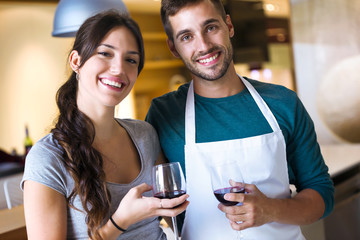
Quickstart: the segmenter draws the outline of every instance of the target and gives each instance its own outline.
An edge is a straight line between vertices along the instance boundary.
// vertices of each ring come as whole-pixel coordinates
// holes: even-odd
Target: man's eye
[[[215,26],[209,26],[207,29],[208,32],[214,31],[216,29]]]
[[[184,41],[188,41],[192,38],[191,37],[190,35],[186,35],[182,37],[181,40]]]

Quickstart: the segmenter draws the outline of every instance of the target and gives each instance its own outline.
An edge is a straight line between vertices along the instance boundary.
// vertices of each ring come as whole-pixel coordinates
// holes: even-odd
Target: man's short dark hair
[[[161,5],[161,18],[164,29],[168,37],[172,42],[173,40],[173,31],[171,27],[171,25],[169,21],[169,16],[173,16],[174,15],[179,11],[186,6],[191,5],[202,2],[203,1],[208,1],[206,0],[162,0]],[[209,0],[215,7],[218,11],[222,17],[225,22],[226,19],[226,15],[223,4],[222,4],[221,0]]]

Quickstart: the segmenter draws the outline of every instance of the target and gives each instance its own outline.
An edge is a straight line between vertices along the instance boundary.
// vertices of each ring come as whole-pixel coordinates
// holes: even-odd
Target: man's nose
[[[197,42],[197,46],[196,46],[198,51],[202,51],[205,52],[209,49],[211,44],[209,42],[207,38],[201,35],[199,37],[198,35]]]

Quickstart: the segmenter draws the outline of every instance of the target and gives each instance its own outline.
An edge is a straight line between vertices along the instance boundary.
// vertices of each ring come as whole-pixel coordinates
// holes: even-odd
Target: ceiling
[[[160,10],[160,6],[161,0],[123,0],[129,10],[134,12],[153,13],[158,14]],[[263,0],[264,4],[265,14],[271,17],[288,17],[290,12],[289,7],[289,0]],[[13,2],[59,2],[59,0],[11,0]],[[8,2],[9,0],[0,0],[0,2]],[[245,0],[248,1],[256,1],[254,0]]]

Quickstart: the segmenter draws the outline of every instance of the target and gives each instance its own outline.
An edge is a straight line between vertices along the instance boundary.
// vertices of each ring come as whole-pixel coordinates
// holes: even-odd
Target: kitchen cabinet
[[[140,28],[143,35],[145,51],[145,61],[144,68],[140,74],[134,87],[134,92],[136,108],[136,118],[143,120],[145,117],[152,99],[171,91],[170,80],[174,75],[181,75],[189,79],[182,61],[174,57],[168,49],[166,41],[167,37],[163,29],[160,17],[160,11],[152,11],[150,12],[138,11],[129,7],[130,14],[139,25]]]

